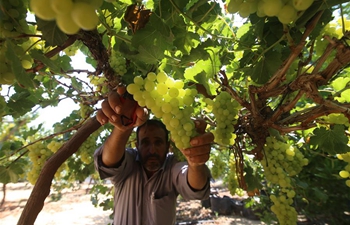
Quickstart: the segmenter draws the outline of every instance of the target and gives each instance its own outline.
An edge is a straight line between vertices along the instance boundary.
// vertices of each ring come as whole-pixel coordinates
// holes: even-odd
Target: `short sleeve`
[[[135,150],[131,149],[127,149],[125,152],[124,156],[121,163],[118,167],[107,167],[103,164],[102,159],[103,146],[101,146],[95,151],[94,156],[94,165],[97,172],[98,172],[101,179],[110,179],[116,182],[116,181],[121,180],[129,174],[129,171],[131,171],[133,166],[133,163],[135,163],[136,154]]]

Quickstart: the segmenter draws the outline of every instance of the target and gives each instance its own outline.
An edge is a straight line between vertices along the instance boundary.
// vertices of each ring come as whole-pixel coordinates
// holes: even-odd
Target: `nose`
[[[151,144],[149,147],[149,153],[151,154],[155,154],[156,152],[156,148],[154,144]]]

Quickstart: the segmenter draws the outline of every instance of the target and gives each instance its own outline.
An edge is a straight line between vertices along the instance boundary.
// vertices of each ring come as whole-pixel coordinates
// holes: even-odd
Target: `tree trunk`
[[[24,208],[17,224],[20,225],[33,225],[38,215],[43,208],[45,199],[49,195],[50,191],[51,183],[55,173],[62,164],[64,162],[74,153],[75,153],[86,139],[95,131],[101,126],[95,118],[91,118],[84,124],[82,126],[72,138],[68,141],[51,157],[47,161],[43,167],[39,177]]]

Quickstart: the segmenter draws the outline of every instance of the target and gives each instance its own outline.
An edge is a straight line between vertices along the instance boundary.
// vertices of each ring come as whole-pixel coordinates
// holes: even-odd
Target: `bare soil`
[[[43,210],[39,214],[34,225],[68,225],[66,224],[75,225],[106,225],[111,224],[112,221],[109,217],[112,212],[110,211],[105,211],[101,208],[97,208],[93,206],[90,200],[89,188],[92,188],[88,184],[84,184],[78,189],[73,191],[71,190],[64,191],[61,200],[55,202],[50,200],[50,196],[46,199]],[[265,224],[262,222],[248,219],[238,216],[233,215],[227,216],[219,216],[208,208],[203,208],[200,201],[178,201],[177,218],[178,224],[225,224],[248,225],[252,225]],[[15,184],[8,184],[6,188],[6,200],[4,204],[0,209],[0,225],[16,225],[19,218],[28,198],[32,190],[33,186],[27,183],[19,183]],[[226,189],[221,189],[218,195],[229,195]],[[3,197],[3,192],[0,192],[0,201]]]

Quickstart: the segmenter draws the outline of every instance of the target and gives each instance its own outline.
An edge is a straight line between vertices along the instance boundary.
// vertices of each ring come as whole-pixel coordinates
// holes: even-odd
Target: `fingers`
[[[137,107],[135,111],[136,117],[135,125],[133,126],[140,126],[144,123],[146,122],[149,117],[149,114],[147,109],[146,108],[138,107]]]
[[[199,146],[207,144],[211,144],[214,140],[214,136],[213,133],[209,132],[208,132],[206,133],[205,133],[201,135],[193,137],[190,142],[191,146]]]
[[[194,121],[196,129],[196,131],[200,134],[206,133],[205,132],[207,126],[207,122],[206,124],[205,120],[201,119],[198,119]]]
[[[109,108],[111,108],[115,113],[119,114],[121,110],[121,105],[120,96],[117,92],[111,91],[113,92],[110,92],[108,96],[108,100]],[[103,105],[102,106],[103,108]]]
[[[97,113],[96,118],[101,125],[102,125],[106,124],[109,120],[109,118],[103,113],[102,109],[98,110]]]
[[[200,165],[206,163],[209,159],[210,155],[210,151],[211,147],[210,144],[206,144],[208,145],[205,145],[194,147],[189,148],[182,150],[182,152],[186,158],[189,163],[192,164]]]

